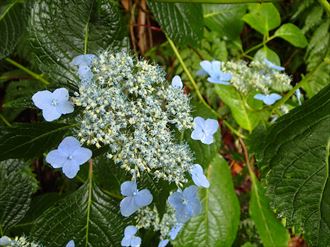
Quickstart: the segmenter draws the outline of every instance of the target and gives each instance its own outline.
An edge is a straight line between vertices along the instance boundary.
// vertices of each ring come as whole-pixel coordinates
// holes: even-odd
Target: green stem
[[[328,1],[326,0],[319,0],[319,2],[323,7],[326,11],[328,16],[330,16],[330,5]]]
[[[256,45],[250,48],[246,51],[242,53],[241,57],[249,57],[248,54],[253,51],[263,46],[264,46],[270,41],[275,38],[275,36],[267,37],[265,35],[263,42]]]
[[[85,246],[88,247],[89,229],[90,214],[92,199],[92,192],[93,180],[92,182],[93,174],[93,161],[91,160],[89,160],[89,168],[88,185],[88,199],[87,208],[86,231],[85,235],[86,234],[85,238],[86,238]]]
[[[12,126],[9,122],[10,121],[7,121],[5,117],[1,114],[0,113],[0,117],[3,122],[9,127],[13,127]]]
[[[44,79],[41,75],[37,74],[20,64],[13,60],[9,58],[5,58],[5,62],[6,61],[9,63],[22,70],[36,79],[42,82],[43,84],[48,85],[50,84],[50,82]]]
[[[197,96],[201,102],[202,103],[214,114],[219,118],[221,119],[222,117],[219,113],[212,108],[208,104],[205,100],[200,92],[200,91],[197,84],[193,78],[191,74],[185,64],[180,54],[173,41],[166,35],[166,37],[179,62],[191,83],[195,91]],[[225,120],[223,118],[223,122],[225,126],[229,128],[231,132],[242,138],[246,138],[246,137],[233,127]]]

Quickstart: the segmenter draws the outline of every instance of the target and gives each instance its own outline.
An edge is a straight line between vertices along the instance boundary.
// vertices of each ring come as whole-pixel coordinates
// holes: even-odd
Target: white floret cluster
[[[190,113],[189,98],[184,94],[182,89],[173,88],[166,80],[164,71],[158,66],[150,64],[146,61],[135,58],[125,51],[113,53],[107,51],[102,53],[94,59],[91,68],[94,77],[91,82],[79,85],[79,90],[73,99],[74,104],[82,108],[82,112],[77,118],[80,125],[76,132],[81,143],[98,147],[109,146],[108,158],[112,159],[123,168],[136,176],[145,171],[153,174],[156,178],[166,180],[180,185],[186,182],[185,173],[192,167],[193,157],[187,144],[179,144],[174,141],[173,133],[176,129],[181,132],[192,127],[193,121]]]
[[[249,92],[256,91],[261,92],[268,95],[271,91],[275,91],[280,93],[291,89],[293,87],[290,85],[291,79],[285,72],[275,70],[271,68],[264,63],[257,60],[249,63],[242,61],[229,61],[223,63],[223,71],[231,73],[232,77],[230,82],[237,90],[244,94],[248,94]]]

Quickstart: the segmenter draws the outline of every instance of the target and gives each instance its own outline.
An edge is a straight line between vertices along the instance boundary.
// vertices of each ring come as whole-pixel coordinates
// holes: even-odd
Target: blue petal
[[[182,192],[175,192],[171,194],[168,199],[169,204],[174,208],[182,207],[182,203],[184,199]]]
[[[187,222],[193,215],[192,216],[192,211],[189,206],[190,205],[184,205],[181,207],[177,207],[175,213],[177,222],[183,224]]]
[[[201,69],[197,71],[196,74],[198,76],[204,76],[209,74],[203,69]]]
[[[204,133],[202,129],[198,128],[198,129],[193,130],[191,134],[191,138],[194,140],[200,140],[204,137]]]
[[[80,168],[80,165],[76,162],[73,160],[67,160],[63,165],[62,170],[65,175],[69,178],[71,179],[74,178],[77,174]]]
[[[158,245],[158,247],[166,247],[169,242],[169,240],[167,239],[163,240],[161,240]]]
[[[192,216],[194,216],[198,215],[201,211],[202,207],[200,202],[198,198],[197,197],[192,201],[190,202],[188,206],[190,209],[192,213]]]
[[[137,211],[140,208],[135,204],[135,200],[134,197],[125,197],[125,198],[121,200],[120,205],[120,210],[122,215],[126,217],[128,217]]]
[[[67,243],[66,247],[75,247],[75,244],[73,240],[71,240]]]
[[[52,98],[57,100],[57,102],[65,102],[69,100],[69,93],[67,89],[65,88],[58,88],[60,89],[56,89],[52,94]]]
[[[200,65],[204,71],[210,75],[211,73],[212,75],[212,65],[210,61],[204,60],[200,62]]]
[[[35,106],[39,108],[40,109],[45,109],[50,107],[51,106],[51,102],[52,98],[53,97],[51,92],[47,90],[43,90],[45,91],[39,91],[32,96],[32,100]]]
[[[200,139],[203,144],[209,145],[213,143],[214,142],[214,138],[213,135],[209,135],[208,133],[208,135],[204,134],[202,138]]]
[[[78,70],[78,73],[79,77],[82,81],[87,82],[91,81],[93,77],[93,74],[91,70],[88,66],[80,66]]]
[[[267,66],[272,69],[279,71],[284,71],[285,69],[286,68],[276,65],[270,61],[268,59],[264,58],[264,61]]]
[[[81,147],[81,145],[79,141],[74,137],[73,136],[69,136],[69,137],[64,138],[60,144],[59,143],[58,149],[59,151],[68,156],[72,155],[72,153]]]
[[[219,73],[221,69],[221,62],[216,60],[213,60],[211,63],[212,71],[212,75],[216,75],[219,74]]]
[[[231,73],[227,73],[221,72],[221,80],[224,81],[230,81],[232,77],[232,74]]]
[[[74,151],[71,156],[72,156],[72,159],[80,165],[83,164],[89,160],[92,156],[92,151],[89,149],[80,147]]]
[[[59,113],[64,114],[68,114],[73,112],[74,111],[74,107],[72,103],[68,101],[67,102],[63,102],[59,103],[57,107],[56,108]]]
[[[269,95],[257,94],[254,96],[255,99],[263,101],[266,105],[271,105],[275,103],[277,101],[282,98],[282,96],[278,94],[274,93],[273,93]]]
[[[209,77],[207,80],[212,83],[214,83],[224,85],[229,85],[231,84],[227,81],[223,80],[219,77]]]
[[[177,237],[177,236],[179,232],[180,232],[183,227],[183,224],[177,224],[173,227],[172,228],[169,233],[169,235],[172,241],[173,240]]]
[[[133,247],[139,247],[141,244],[141,238],[136,236],[133,236],[131,239],[130,246]]]
[[[173,88],[180,89],[184,88],[183,87],[183,84],[181,79],[180,76],[176,75],[177,76],[174,76],[172,80],[172,84],[171,84]]]
[[[93,54],[86,54],[82,55],[79,55],[73,58],[72,62],[70,63],[71,65],[82,66],[90,66],[92,64],[93,60],[96,56]]]
[[[50,106],[42,110],[42,114],[45,120],[49,122],[56,120],[60,118],[61,114],[54,106],[50,105]]]
[[[11,246],[12,242],[12,241],[9,237],[5,236],[2,236],[0,239],[0,246]]]
[[[299,88],[295,91],[295,92],[299,105],[303,104],[301,102],[301,92]]]
[[[210,185],[208,180],[204,174],[202,167],[198,164],[195,164],[190,172],[193,180],[196,185],[199,186],[207,188],[209,188]]]
[[[125,181],[125,182],[121,184],[121,194],[125,196],[133,196],[133,194],[137,192],[137,185],[135,181]]]
[[[148,189],[144,189],[142,190],[137,192],[136,196],[135,197],[135,201],[136,205],[140,207],[140,208],[148,205],[152,202],[153,198],[152,194],[151,193]]]
[[[126,227],[124,231],[124,236],[126,237],[130,237],[134,236],[137,232],[138,230],[135,226],[131,225],[130,225]]]
[[[197,194],[198,190],[197,186],[192,185],[182,191],[184,198],[185,198],[189,201],[193,200],[197,198]]]
[[[124,237],[121,242],[121,246],[126,247],[130,247],[131,245],[131,237]]]
[[[212,135],[217,132],[217,131],[219,127],[218,121],[213,119],[207,119],[204,124],[204,132],[207,134]]]
[[[204,124],[205,120],[201,117],[195,117],[194,120],[194,128],[202,128],[202,129],[204,128]]]
[[[52,150],[51,153],[50,151],[46,157],[46,162],[50,164],[53,168],[61,168],[63,165],[67,160],[67,156],[58,150]]]

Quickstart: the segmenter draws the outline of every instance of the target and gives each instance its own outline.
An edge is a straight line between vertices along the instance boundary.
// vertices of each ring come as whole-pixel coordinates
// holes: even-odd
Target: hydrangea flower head
[[[203,169],[199,164],[195,164],[192,168],[190,172],[192,179],[197,186],[203,187],[205,188],[209,188],[210,184],[208,180],[204,174]]]
[[[83,83],[87,83],[90,82],[93,77],[93,74],[90,67],[91,66],[93,61],[96,57],[95,55],[91,54],[87,54],[83,55],[79,55],[74,58],[70,64],[73,65],[78,66],[78,74]]]
[[[176,213],[176,218],[179,223],[184,223],[187,221],[192,217],[198,215],[201,211],[201,204],[200,202],[197,194],[198,190],[196,186],[192,185],[182,191],[178,191],[171,194],[168,199],[169,204],[175,209]]]
[[[56,89],[53,93],[47,90],[39,91],[33,95],[32,100],[35,106],[42,110],[42,114],[45,120],[48,121],[52,121],[58,119],[63,114],[73,113],[74,109],[73,105],[69,100],[69,94],[67,89],[63,88],[58,88],[60,89]]]
[[[168,239],[163,239],[165,240],[161,240],[158,245],[158,247],[163,247],[168,246],[166,245],[170,242],[169,241]]]
[[[75,247],[75,244],[73,240],[71,240],[67,243],[66,247]]]
[[[134,213],[139,209],[150,204],[153,200],[153,196],[152,195],[148,189],[144,189],[139,191],[137,188],[137,183],[134,181],[127,181],[121,184],[121,194],[125,196],[125,197],[120,203],[120,210],[122,215],[126,217],[128,217]]]
[[[92,157],[92,153],[89,149],[81,147],[81,145],[77,139],[71,136],[67,137],[59,144],[58,149],[52,151],[47,154],[46,161],[54,168],[62,168],[63,173],[70,179],[75,177],[79,170],[81,165],[88,161]]]
[[[184,88],[183,87],[183,84],[181,79],[180,76],[177,75],[173,77],[172,82],[171,84],[173,88],[180,89]]]
[[[107,51],[103,52],[94,59],[90,67],[93,74],[93,83],[88,84],[80,83],[79,90],[73,99],[74,103],[82,109],[76,119],[79,124],[75,131],[81,143],[98,147],[109,146],[107,158],[111,159],[123,169],[138,178],[146,172],[156,179],[161,179],[181,185],[189,180],[185,177],[193,163],[193,157],[187,144],[177,142],[173,136],[172,128],[176,128],[180,131],[192,128],[193,120],[188,96],[184,94],[183,90],[179,90],[166,81],[165,73],[161,67],[149,63],[145,60],[140,60],[124,51],[114,53]],[[178,86],[179,79],[174,79],[174,85]]]
[[[285,69],[286,68],[276,65],[270,61],[266,58],[264,58],[264,62],[269,68],[279,71],[284,71]]]
[[[139,247],[141,244],[141,238],[134,235],[137,233],[137,229],[135,226],[131,225],[130,225],[126,227],[124,231],[124,236],[121,242],[121,246],[128,247]]]
[[[253,97],[256,99],[262,101],[267,105],[271,105],[275,103],[277,101],[282,98],[282,96],[278,94],[274,93],[273,93],[269,95],[265,94],[267,95],[261,94],[257,94]]]
[[[221,71],[221,62],[219,61],[209,61],[205,60],[201,62],[200,63],[200,64],[203,70],[209,75],[208,80],[208,81],[213,83],[225,85],[229,85],[230,84],[229,81],[231,80],[232,76],[230,73],[226,73]]]
[[[183,224],[181,223],[177,223],[176,225],[172,227],[169,233],[169,237],[170,235],[171,240],[174,240],[182,229],[183,228]]]
[[[191,134],[191,138],[194,140],[199,140],[203,143],[208,145],[212,143],[213,143],[214,139],[213,135],[215,134],[219,127],[218,123],[216,120],[212,119],[206,119],[206,120],[201,117],[195,117],[194,122],[194,129]]]

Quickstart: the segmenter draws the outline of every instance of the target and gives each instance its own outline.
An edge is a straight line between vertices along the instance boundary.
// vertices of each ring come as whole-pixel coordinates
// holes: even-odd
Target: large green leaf
[[[200,41],[203,36],[203,13],[201,4],[181,3],[162,3],[154,1],[149,1],[148,4],[154,15],[156,19],[160,25],[174,42],[180,45],[191,44],[196,44]]]
[[[287,247],[290,237],[286,229],[279,221],[275,216],[273,211],[270,208],[269,202],[264,194],[264,190],[259,183],[255,175],[253,175],[252,182],[250,206],[249,209],[251,217],[255,224],[257,230],[264,246],[267,247]]]
[[[281,27],[277,29],[274,35],[275,37],[279,37],[287,41],[293,45],[297,47],[303,48],[307,46],[308,43],[303,33],[298,27],[293,24],[289,23],[282,25]]]
[[[281,65],[281,62],[279,57],[276,52],[275,52],[269,48],[266,45],[264,46],[258,50],[254,56],[255,59],[263,62],[265,58],[277,65]]]
[[[123,38],[126,34],[121,21],[122,16],[116,3],[106,0],[84,0],[80,1],[74,0],[43,0],[39,1],[33,1],[31,8],[31,14],[29,30],[35,55],[34,60],[42,71],[54,79],[59,83],[66,83],[68,80],[75,81],[75,70],[71,69],[69,64],[75,55],[87,53],[96,53],[108,48],[120,48],[122,44]]]
[[[259,32],[264,35],[267,35],[269,31],[279,26],[281,22],[280,15],[278,11],[275,6],[271,3],[264,3],[260,4],[252,4],[249,6],[250,12],[247,14],[243,16],[243,20],[253,28]]]
[[[21,220],[29,209],[31,200],[31,195],[34,191],[35,188],[33,179],[26,174],[24,174],[24,163],[18,160],[8,160],[0,162],[0,234],[4,235],[7,230]]]
[[[7,1],[3,1],[0,5],[0,31],[1,29],[0,36],[0,59],[1,59],[9,55],[14,49],[19,40],[19,38],[24,30],[26,21],[24,16],[22,13],[22,7],[18,0],[11,0]]]
[[[52,147],[56,146],[60,142],[64,135],[72,126],[63,124],[55,123],[31,123],[27,124],[19,123],[21,124],[16,124],[12,127],[0,126],[0,160],[5,160],[11,158],[33,158],[38,156]]]
[[[259,165],[266,176],[268,193],[272,204],[279,214],[286,218],[288,225],[292,225],[299,229],[302,227],[305,233],[305,237],[312,246],[330,246],[330,194],[329,171],[330,111],[330,86],[328,86],[302,106],[297,108],[278,120],[267,132],[264,138],[260,139],[257,148],[257,158]]]
[[[175,242],[174,246],[179,247],[197,247],[201,246],[206,247],[226,247],[231,246],[235,239],[238,228],[240,215],[240,210],[239,203],[234,190],[231,174],[227,162],[221,157],[216,155],[207,170],[206,175],[210,182],[210,189],[202,189],[200,192],[200,197],[202,201],[203,210],[201,214],[193,218],[187,223]]]
[[[207,27],[214,31],[218,32],[223,38],[223,36],[231,40],[235,40],[236,41],[240,40],[240,34],[242,30],[244,24],[242,20],[243,15],[246,13],[247,6],[244,4],[239,4],[235,5],[229,4],[218,5],[210,4],[203,4],[204,17],[204,21]]]
[[[216,92],[219,96],[222,101],[229,107],[236,122],[243,128],[247,130],[252,131],[258,124],[260,122],[261,112],[252,111],[244,100],[240,94],[234,87],[225,85],[216,85],[215,90]]]
[[[76,246],[87,246],[91,247],[95,246],[100,247],[120,246],[120,244],[125,226],[128,225],[128,220],[123,218],[120,214],[119,209],[119,201],[113,199],[106,194],[93,183],[91,176],[84,185],[76,191],[67,197],[61,200],[52,207],[47,210],[36,220],[31,234],[34,239],[46,246],[63,247],[71,239],[75,241]]]

